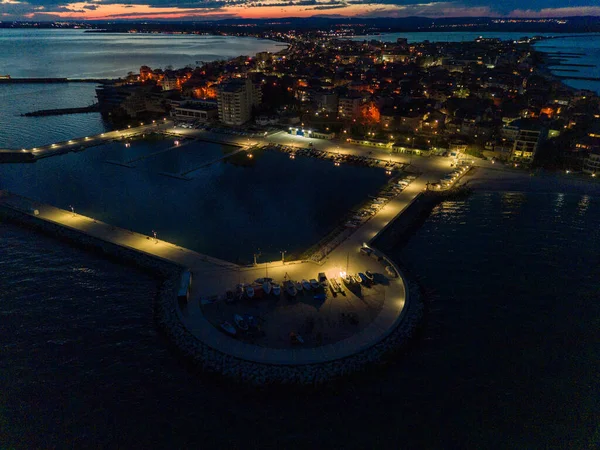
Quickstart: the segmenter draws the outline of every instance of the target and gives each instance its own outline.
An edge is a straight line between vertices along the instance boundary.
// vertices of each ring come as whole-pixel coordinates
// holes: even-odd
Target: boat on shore
[[[276,283],[273,283],[272,286],[272,291],[273,295],[278,296],[280,295],[281,291],[280,285]]]
[[[302,344],[304,343],[304,339],[298,334],[294,332],[290,332],[290,340],[291,344]]]
[[[246,285],[244,288],[245,293],[248,298],[251,299],[253,298],[255,294],[254,287],[250,285]]]
[[[373,272],[371,272],[367,270],[365,273],[366,276],[370,282],[373,282],[374,281],[374,277],[372,273]]]
[[[297,290],[292,281],[287,281],[286,284],[285,288],[288,295],[292,296],[292,297],[297,295]]]
[[[341,287],[335,278],[329,278],[329,281],[335,293],[336,292],[340,293],[342,292],[342,288]]]
[[[234,317],[234,322],[235,324],[240,330],[247,331],[249,327],[248,326],[248,325],[242,316],[238,314],[235,314]]]
[[[363,273],[359,273],[358,275],[360,279],[362,284],[366,285],[370,285],[370,282],[366,275]]]
[[[310,279],[310,281],[309,281],[312,288],[316,290],[320,287],[320,285],[316,279]]]
[[[303,290],[303,287],[301,282],[294,282],[294,285],[297,291],[299,292]]]
[[[302,286],[304,290],[309,291],[311,288],[311,286],[309,282],[305,279],[304,278],[301,282]]]
[[[232,336],[234,336],[237,334],[237,330],[235,328],[230,322],[224,321],[220,323],[220,326],[223,331]]]
[[[270,282],[269,281],[265,281],[262,285],[264,293],[267,295],[269,295],[270,294],[272,290],[272,286]]]

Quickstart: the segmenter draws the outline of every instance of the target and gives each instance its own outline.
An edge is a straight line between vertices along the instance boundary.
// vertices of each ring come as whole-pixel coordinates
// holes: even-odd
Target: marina
[[[400,323],[410,301],[405,280],[399,268],[389,259],[370,245],[374,238],[426,189],[431,180],[438,177],[437,160],[427,160],[432,164],[429,170],[418,169],[413,173],[402,172],[408,166],[401,156],[392,156],[387,160],[357,146],[338,149],[336,153],[315,148],[314,144],[305,147],[287,146],[270,142],[259,144],[256,140],[250,143],[260,150],[277,150],[263,155],[282,153],[295,156],[290,164],[300,163],[302,159],[321,159],[329,163],[333,170],[338,169],[334,162],[341,162],[347,169],[357,165],[357,170],[378,170],[388,178],[382,190],[369,196],[363,206],[351,211],[338,232],[331,234],[328,243],[321,242],[308,259],[288,260],[283,253],[280,261],[258,262],[242,265],[204,255],[158,238],[118,228],[72,211],[65,211],[7,193],[2,195],[2,208],[34,216],[36,221],[45,220],[173,263],[178,267],[186,268],[186,278],[178,288],[177,316],[183,325],[200,342],[225,354],[256,363],[298,365],[321,363],[355,355],[385,339]],[[201,130],[168,129],[169,136],[177,133],[190,144],[205,135]],[[177,145],[148,154],[149,158],[174,150]],[[36,152],[50,156],[53,149],[51,145]],[[241,137],[236,139],[226,138],[230,143],[243,142]],[[439,168],[447,173],[450,167],[443,165]],[[144,129],[129,131],[137,136]],[[139,156],[132,161],[141,162],[145,157]],[[271,135],[268,140],[277,139],[279,135]],[[184,289],[187,280],[189,291]]]

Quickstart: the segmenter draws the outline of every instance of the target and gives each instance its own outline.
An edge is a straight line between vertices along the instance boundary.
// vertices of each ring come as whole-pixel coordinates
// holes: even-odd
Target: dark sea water
[[[226,59],[243,55],[252,56],[258,52],[265,51],[277,52],[287,46],[273,41],[245,37],[223,36],[149,34],[114,33],[91,33],[78,29],[0,29],[0,74],[9,74],[14,77],[58,77],[81,78],[117,78],[126,76],[129,71],[138,72],[142,65],[147,65],[153,68],[182,68],[189,65],[196,66],[200,60],[204,62]]]
[[[96,85],[87,83],[67,83],[65,84],[0,84],[0,148],[29,148],[86,136],[99,134],[109,129],[109,124],[104,122],[99,113],[92,113],[61,116],[31,117],[22,117],[21,114],[40,110],[88,106],[96,102],[95,93]]]
[[[153,327],[151,304],[157,281],[135,270],[6,223],[0,226],[0,448],[252,448],[592,448],[597,444],[600,413],[600,308],[599,299],[600,209],[599,199],[580,195],[508,193],[478,193],[465,201],[443,203],[406,246],[390,252],[420,277],[431,297],[423,332],[407,353],[385,368],[316,393],[280,393],[247,389],[192,374],[178,362]]]

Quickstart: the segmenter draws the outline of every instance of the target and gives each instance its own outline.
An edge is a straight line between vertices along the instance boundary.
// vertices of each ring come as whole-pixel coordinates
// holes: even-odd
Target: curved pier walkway
[[[376,317],[363,329],[350,337],[334,343],[312,348],[292,348],[286,349],[261,347],[235,339],[223,333],[212,325],[204,315],[199,303],[208,295],[222,293],[242,281],[250,281],[264,276],[267,269],[265,264],[249,267],[244,267],[199,253],[144,235],[120,228],[68,211],[44,204],[0,190],[0,208],[8,208],[68,228],[74,229],[93,237],[168,261],[191,270],[194,278],[189,305],[183,310],[177,308],[180,320],[189,331],[204,344],[220,352],[243,360],[266,364],[299,365],[320,363],[340,359],[360,352],[383,340],[400,322],[408,300],[405,282],[398,268],[394,266],[398,277],[389,278],[389,284],[385,286],[383,303]],[[424,181],[417,180],[396,198],[391,201],[377,214],[355,232],[320,264],[312,262],[272,262],[268,264],[268,276],[281,281],[286,277],[297,280],[316,278],[318,273],[325,272],[328,277],[336,277],[349,264],[354,272],[369,270],[375,273],[385,273],[385,266],[394,264],[386,259],[381,262],[359,253],[360,247],[367,243],[405,208],[424,189]],[[343,296],[330,300],[344,302]]]

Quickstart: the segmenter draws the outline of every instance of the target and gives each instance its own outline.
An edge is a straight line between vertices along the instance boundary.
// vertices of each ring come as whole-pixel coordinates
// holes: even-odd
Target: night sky
[[[399,17],[414,16],[437,17],[532,17],[537,18],[594,15],[600,15],[600,8],[598,0],[574,0],[567,2],[559,0],[501,0],[424,1],[420,0],[300,0],[287,1],[277,0],[208,0],[204,1],[182,0],[96,0],[84,2],[72,2],[60,0],[0,0],[0,20],[27,20],[86,19],[140,19],[144,18],[161,19],[174,19],[178,18],[197,19],[303,17],[315,16],[346,17],[350,16],[367,17]]]

